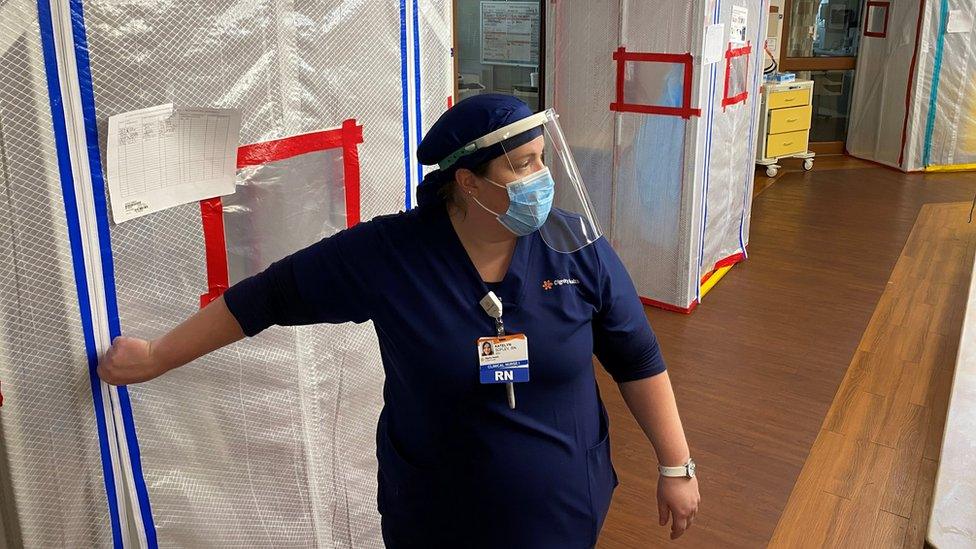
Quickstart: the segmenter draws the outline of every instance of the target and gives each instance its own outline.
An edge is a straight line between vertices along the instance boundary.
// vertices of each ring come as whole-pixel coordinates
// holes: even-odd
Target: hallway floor
[[[824,157],[810,173],[787,167],[773,183],[757,172],[748,261],[734,267],[690,316],[647,308],[648,316],[661,341],[694,457],[698,460],[703,504],[693,529],[682,538],[682,547],[760,547],[770,542],[784,513],[807,497],[797,482],[826,419],[846,375],[902,254],[925,204],[971,202],[976,192],[976,173],[912,175],[845,157]],[[643,547],[668,543],[668,532],[657,525],[655,460],[651,448],[602,369],[598,376],[611,420],[614,461],[621,481],[601,537],[600,548]],[[935,372],[948,368],[951,373],[972,262],[972,247],[967,245],[962,269],[929,269],[925,280],[948,287],[941,310],[947,345],[936,358]],[[906,498],[926,497],[925,478],[912,484],[912,493],[886,495],[896,510],[906,508]],[[890,473],[882,464],[859,477],[841,476],[840,482],[885,481]],[[932,413],[925,419],[936,423],[926,436],[940,435],[945,406],[934,397]],[[957,203],[955,207],[926,208],[928,217],[960,216],[969,210]],[[917,534],[898,538],[911,547],[919,538]],[[924,315],[912,315],[921,331],[928,320]],[[908,530],[907,517],[900,516],[895,527]],[[976,238],[975,232],[961,228],[957,233]],[[853,421],[869,421],[868,414],[855,415]],[[856,494],[835,488],[839,498]],[[876,376],[886,380],[884,366]],[[786,545],[808,545],[800,539]]]

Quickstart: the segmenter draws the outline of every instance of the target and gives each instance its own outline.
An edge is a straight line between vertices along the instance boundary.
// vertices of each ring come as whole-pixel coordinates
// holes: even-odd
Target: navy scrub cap
[[[512,96],[500,94],[480,94],[464,99],[441,115],[424,137],[417,150],[417,159],[423,165],[436,165],[465,145],[496,130],[532,115],[531,109],[522,101]],[[445,184],[454,179],[455,172],[461,168],[472,169],[504,154],[506,147],[510,150],[542,135],[542,130],[538,127],[499,143],[460,158],[450,167],[433,171],[425,176],[417,191],[419,206],[438,201],[438,190]]]

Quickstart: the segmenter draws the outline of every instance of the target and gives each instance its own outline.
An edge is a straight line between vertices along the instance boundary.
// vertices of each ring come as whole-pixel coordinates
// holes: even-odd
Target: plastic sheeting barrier
[[[867,38],[861,43],[857,61],[846,149],[853,155],[907,171],[930,170],[971,169],[976,162],[976,145],[972,137],[976,132],[976,112],[971,101],[976,93],[976,29],[948,33],[948,18],[951,11],[965,18],[976,18],[976,5],[966,0],[911,1],[907,2],[868,2],[863,32]]]
[[[733,7],[745,8],[747,40],[752,44],[763,44],[768,1],[714,0],[680,3],[657,0],[547,4],[547,100],[558,111],[603,225],[647,303],[688,313],[699,301],[701,280],[726,261],[744,259],[748,238],[758,105],[755,101],[760,82],[762,56],[752,56],[749,46],[732,44],[729,29]],[[723,40],[733,54],[726,62],[701,66],[706,26],[721,23],[725,25]]]
[[[0,244],[0,307],[6,316],[0,331],[0,373],[7,399],[0,416],[0,486],[6,542],[31,546],[118,546],[125,540],[148,546],[381,546],[376,501],[375,429],[383,374],[371,325],[277,328],[214,354],[152,382],[115,391],[91,378],[96,352],[105,350],[110,330],[144,338],[159,335],[198,309],[200,293],[219,294],[222,277],[231,282],[289,251],[356,221],[408,207],[422,172],[411,157],[421,133],[444,109],[452,89],[451,4],[445,0],[415,0],[389,4],[332,0],[303,5],[284,0],[256,4],[242,1],[145,3],[71,0],[69,4],[11,0],[0,5],[0,136],[0,221],[5,225]],[[109,114],[167,102],[243,109],[242,142],[267,142],[334,128],[353,117],[362,128],[361,145],[353,146],[360,185],[351,185],[349,147],[313,151],[243,169],[239,194],[222,204],[184,205],[118,226],[108,226],[99,160],[104,153],[103,133]],[[232,261],[225,273],[207,271],[221,254],[203,232],[207,216],[219,215]],[[71,230],[78,230],[80,246],[72,246]],[[282,226],[296,228],[281,240]]]
[[[59,144],[55,143],[37,6],[33,2],[9,1],[0,6],[0,231],[0,374],[6,403],[0,412],[0,503],[5,539],[0,539],[0,546],[26,541],[35,546],[111,546],[112,528],[102,464],[99,423],[104,418],[96,414],[88,367],[89,358],[67,224],[62,178],[70,178],[70,169],[62,173],[58,161]]]

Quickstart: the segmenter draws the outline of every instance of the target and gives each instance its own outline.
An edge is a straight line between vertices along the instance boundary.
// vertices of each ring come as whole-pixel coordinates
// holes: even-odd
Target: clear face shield
[[[528,234],[537,230],[549,248],[561,253],[571,253],[579,250],[600,238],[602,231],[572,154],[559,125],[557,113],[549,109],[506,126],[466,145],[440,163],[442,169],[449,167],[460,158],[476,151],[496,145],[501,145],[503,155],[493,161],[487,180],[490,184],[504,188],[508,196],[507,208],[491,207],[479,202],[482,207],[498,216],[498,221],[516,234]]]

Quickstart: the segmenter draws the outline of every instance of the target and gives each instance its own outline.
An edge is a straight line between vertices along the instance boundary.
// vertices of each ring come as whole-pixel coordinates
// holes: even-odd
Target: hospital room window
[[[810,138],[812,142],[829,142],[844,141],[846,137],[854,74],[853,70],[845,71],[797,71],[797,78],[810,80],[814,82],[811,129]]]
[[[861,0],[797,0],[792,3],[792,9],[788,12],[790,16],[789,46],[788,51],[789,57],[847,57],[856,55],[860,36],[859,27]]]
[[[808,79],[814,82],[810,141],[812,150],[821,153],[842,153],[847,135],[851,91],[855,76],[856,57],[862,36],[862,21],[865,4],[862,0],[773,0],[773,4],[780,3],[785,16],[783,22],[783,33],[785,43],[780,51],[779,66],[780,71],[796,73],[797,79]]]
[[[502,93],[516,96],[526,102],[534,112],[543,108],[544,82],[544,6],[542,1],[470,0],[454,0],[455,20],[455,42],[456,100],[483,93]]]

